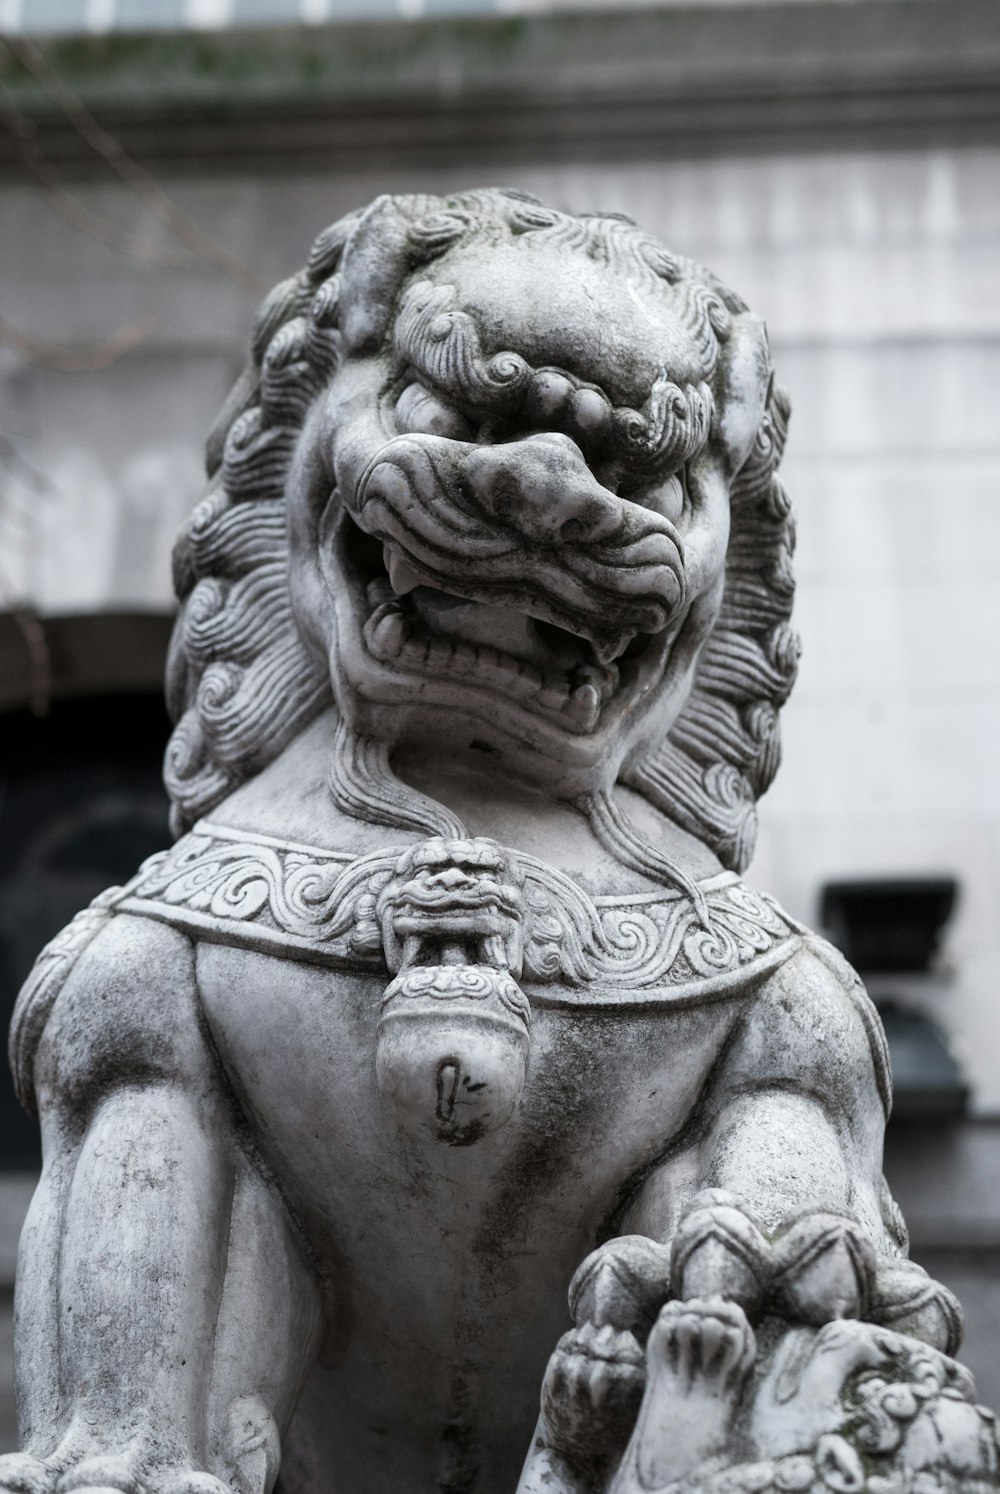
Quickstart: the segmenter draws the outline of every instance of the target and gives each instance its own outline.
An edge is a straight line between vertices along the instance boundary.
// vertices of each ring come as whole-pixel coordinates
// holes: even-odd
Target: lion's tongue
[[[488,647],[535,665],[542,670],[556,669],[567,673],[593,660],[593,654],[585,640],[552,625],[542,624],[523,613],[500,605],[475,602],[434,588],[419,586],[409,593],[410,604],[418,617],[432,632],[479,647]]]

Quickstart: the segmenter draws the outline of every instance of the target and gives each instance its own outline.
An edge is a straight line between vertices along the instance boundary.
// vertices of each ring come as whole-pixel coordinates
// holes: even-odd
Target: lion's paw
[[[631,1431],[641,1399],[644,1380],[643,1354],[636,1337],[629,1331],[586,1323],[563,1336],[550,1359],[542,1389],[542,1414],[547,1444],[561,1454],[571,1465],[609,1462],[623,1448]]]
[[[242,1490],[202,1471],[175,1467],[172,1471],[160,1471],[155,1478],[142,1470],[134,1457],[109,1454],[91,1454],[80,1457],[78,1448],[71,1452],[64,1445],[50,1458],[42,1460],[25,1453],[10,1454],[0,1458],[0,1494],[243,1494]]]
[[[756,1358],[755,1337],[742,1308],[719,1297],[666,1304],[650,1336],[647,1352],[647,1386],[633,1437],[623,1464],[623,1488],[630,1488],[629,1477],[637,1475],[639,1487],[656,1490],[683,1478],[724,1450],[745,1380]]]
[[[688,1398],[732,1398],[738,1396],[756,1353],[754,1335],[745,1313],[737,1304],[716,1296],[712,1298],[670,1302],[663,1308],[649,1339],[647,1361],[650,1376],[657,1381],[658,1393]]]
[[[78,1494],[85,1490],[90,1494],[146,1494],[146,1485],[137,1475],[131,1460],[118,1456],[79,1456],[78,1449],[75,1457],[64,1445],[51,1457],[42,1460],[24,1451],[0,1457],[0,1490],[5,1494]]]
[[[682,1219],[672,1246],[672,1295],[682,1300],[720,1296],[739,1304],[753,1321],[770,1311],[792,1322],[816,1327],[841,1318],[866,1318],[874,1305],[876,1275],[876,1254],[862,1226],[849,1214],[835,1210],[809,1209],[787,1218],[774,1231],[766,1232],[749,1208],[731,1195],[713,1189],[696,1197]]]

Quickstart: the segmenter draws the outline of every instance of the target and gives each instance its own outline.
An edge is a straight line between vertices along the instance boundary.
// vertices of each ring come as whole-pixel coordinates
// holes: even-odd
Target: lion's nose
[[[614,494],[600,485],[588,468],[580,448],[565,435],[547,433],[500,445],[475,448],[467,459],[464,472],[465,485],[476,506],[489,515],[518,530],[538,544],[591,543],[608,539],[622,524],[622,506]]]
[[[433,873],[428,879],[429,886],[444,888],[448,890],[469,885],[473,879],[461,868],[452,866]]]

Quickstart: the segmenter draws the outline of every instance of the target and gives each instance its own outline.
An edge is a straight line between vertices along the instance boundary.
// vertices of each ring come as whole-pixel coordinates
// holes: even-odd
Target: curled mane
[[[168,658],[168,706],[175,724],[164,764],[175,832],[180,833],[273,759],[333,700],[326,658],[301,632],[293,610],[285,497],[289,467],[308,412],[340,365],[343,327],[354,344],[378,345],[395,331],[402,288],[415,271],[470,234],[533,234],[605,263],[639,287],[671,288],[676,313],[696,346],[702,379],[684,397],[702,402],[735,315],[747,310],[741,301],[699,267],[672,254],[624,218],[560,214],[516,192],[484,191],[444,198],[398,197],[377,258],[352,251],[375,207],[342,219],[318,236],[305,269],[272,290],[257,318],[250,362],[223,407],[207,442],[208,491],[187,522],[175,550],[175,586],[181,605]],[[753,449],[732,487],[732,521],[721,615],[702,652],[689,700],[663,742],[623,774],[623,781],[711,847],[726,866],[742,871],[753,853],[757,799],[774,777],[780,757],[778,713],[794,682],[799,643],[791,627],[793,525],[789,502],[775,474],[784,442],[789,406],[783,391],[773,386]],[[635,426],[645,442],[667,414],[621,411],[623,440]],[[417,819],[438,820],[428,807]]]

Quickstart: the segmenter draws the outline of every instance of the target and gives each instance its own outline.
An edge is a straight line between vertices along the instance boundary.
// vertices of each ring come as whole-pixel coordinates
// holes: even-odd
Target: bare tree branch
[[[17,329],[0,316],[0,342],[13,347],[38,366],[62,372],[76,373],[105,368],[146,340],[159,327],[158,319],[151,316],[128,324],[105,341],[89,346],[76,348],[43,342]]]
[[[57,105],[76,132],[139,197],[150,211],[161,221],[197,256],[218,269],[241,288],[261,295],[267,287],[244,262],[209,236],[164,193],[153,177],[132,158],[109,132],[103,128],[50,64],[42,50],[29,38],[5,36],[3,40],[11,53],[36,79]]]
[[[93,213],[73,197],[64,187],[57,171],[45,158],[39,146],[35,128],[20,112],[0,86],[0,118],[8,130],[24,166],[45,191],[48,205],[73,229],[119,252],[167,269],[190,267],[195,257],[188,250],[163,247],[121,228]]]

